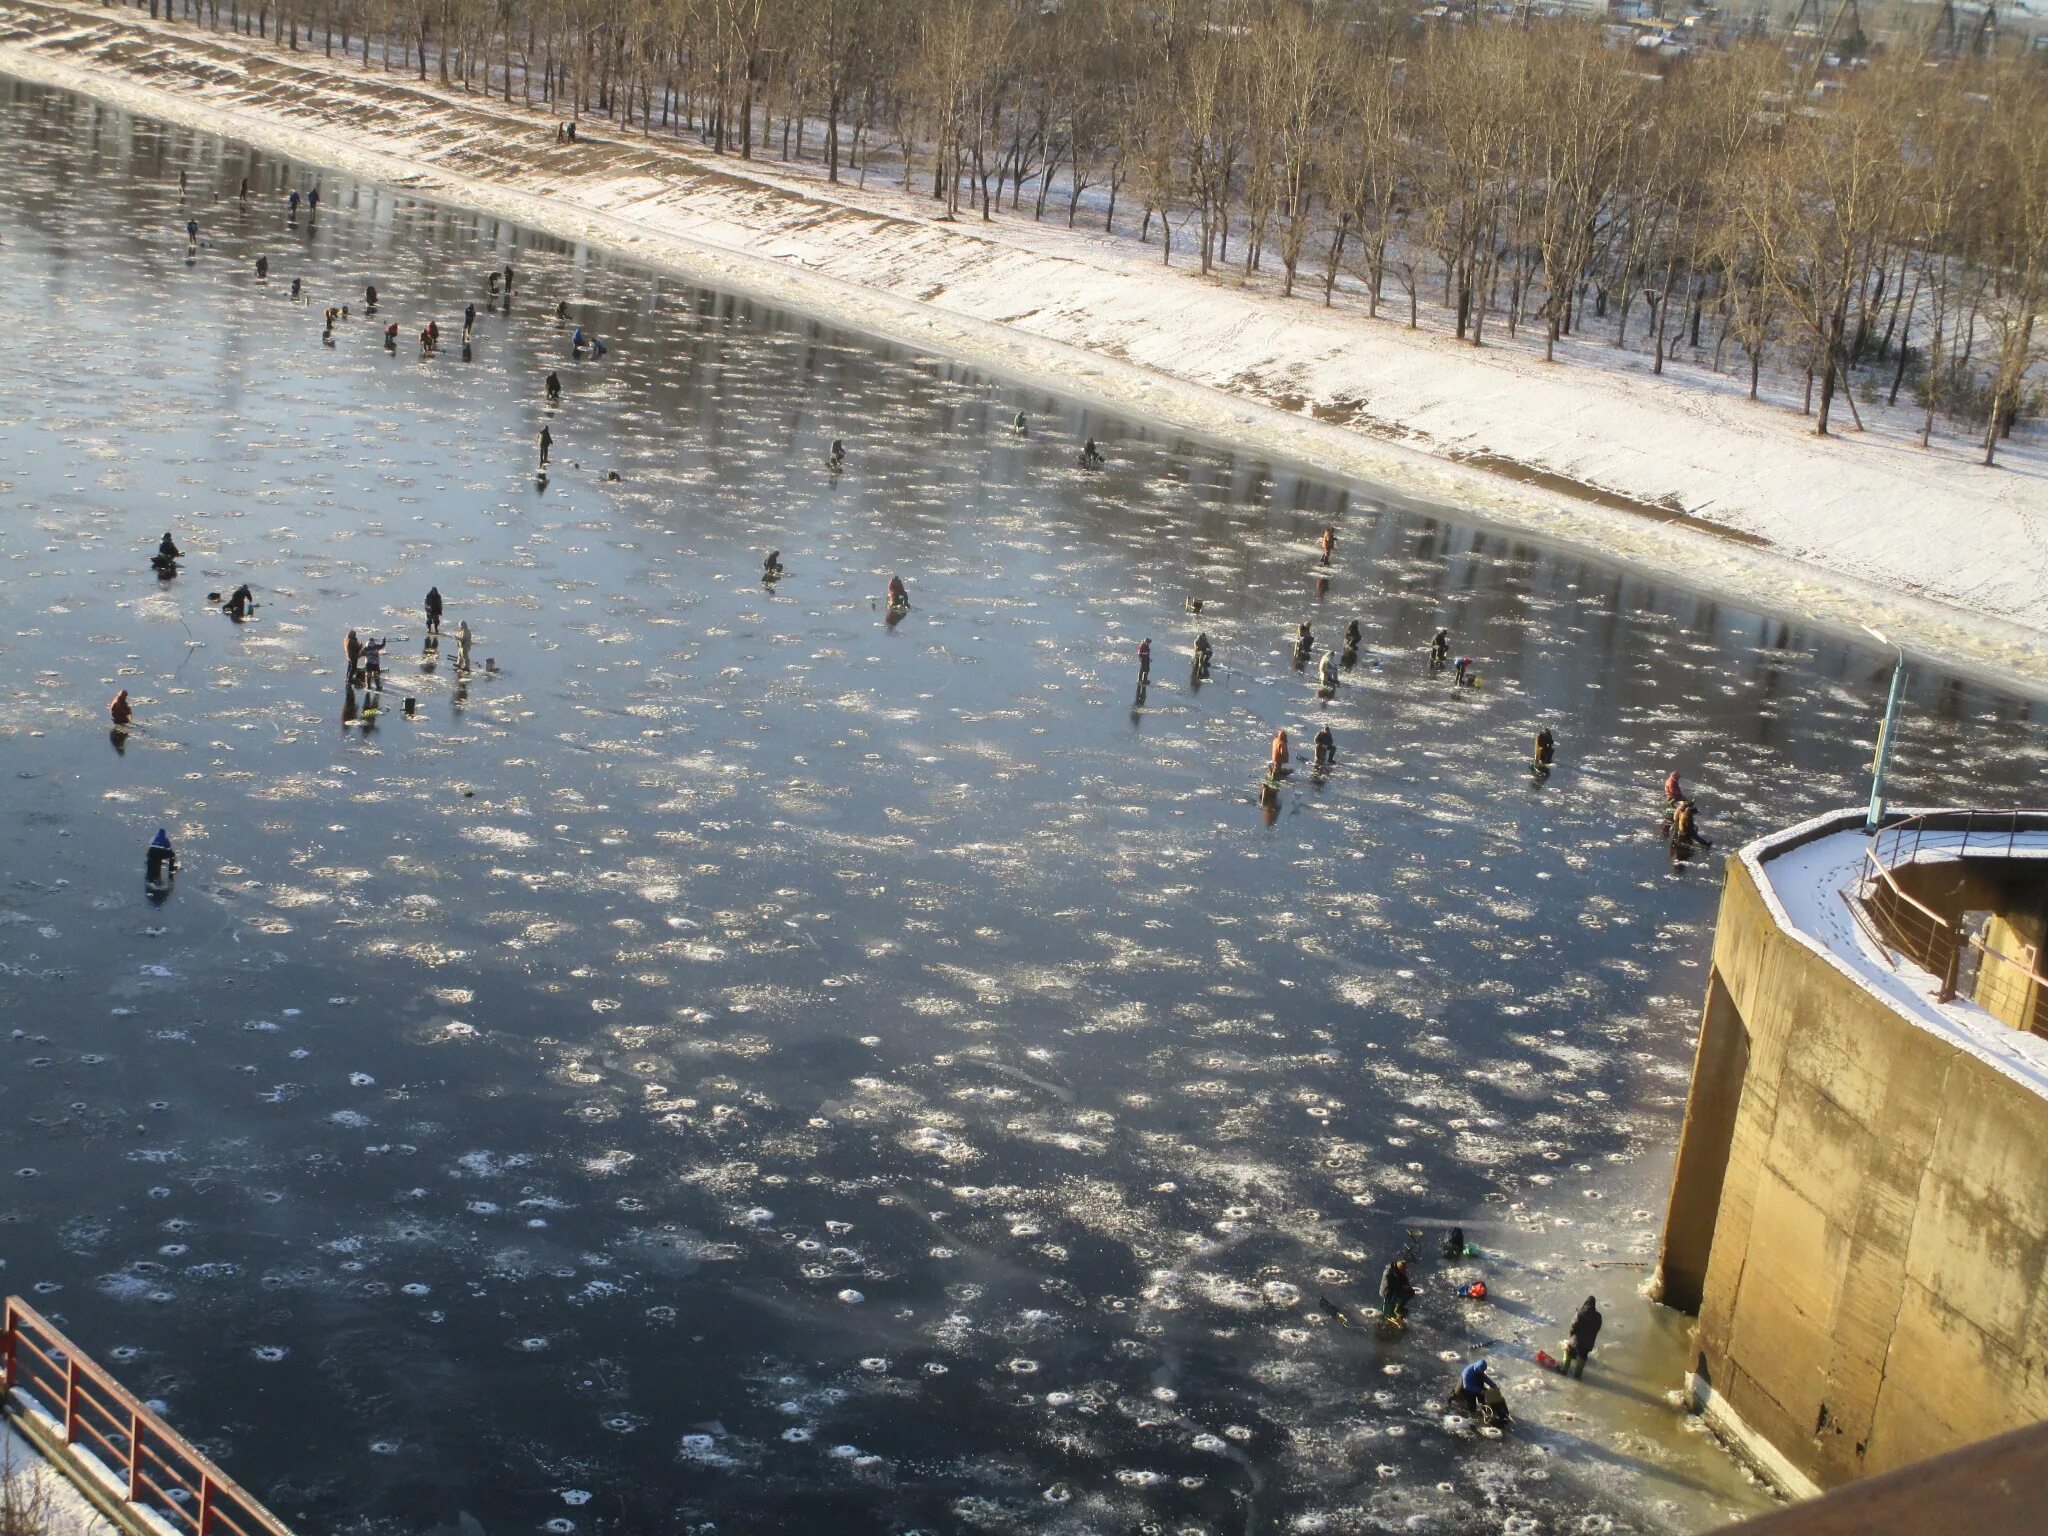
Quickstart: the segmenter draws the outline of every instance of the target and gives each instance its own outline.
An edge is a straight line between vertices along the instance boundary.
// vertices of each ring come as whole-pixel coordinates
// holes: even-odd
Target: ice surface
[[[0,819],[0,1169],[0,1261],[89,1347],[136,1348],[122,1374],[307,1529],[535,1528],[587,1488],[578,1527],[1126,1528],[1485,1529],[1610,1517],[1618,1531],[1700,1528],[1756,1496],[1665,1409],[1682,1341],[1632,1294],[1652,1250],[1718,889],[1713,859],[1673,862],[1657,834],[1663,773],[1680,766],[1723,847],[1854,798],[1889,664],[1774,619],[1195,444],[375,188],[38,91],[3,88],[0,295],[32,372],[0,426],[0,713],[9,813]],[[2011,798],[2048,762],[2032,705],[1916,670],[1894,769],[1903,794]],[[509,261],[520,296],[481,317],[472,359],[388,354],[358,311],[325,348],[316,307],[382,289],[381,318],[450,320]],[[1502,1358],[1527,1427],[1499,1443],[1447,1436],[1437,1414],[1453,1355]],[[1610,1304],[1599,1383],[1562,1385],[1525,1364],[1589,1288]],[[391,638],[384,714],[343,724],[339,646],[346,629]],[[1329,720],[1337,769],[1257,795],[1271,734]],[[1364,1309],[1414,1229],[1425,1291],[1406,1335],[1380,1337]],[[1356,616],[1367,643],[1329,700],[1289,654],[1303,618],[1326,646]],[[141,892],[140,848],[163,824],[181,849],[177,890],[159,907]],[[1441,623],[1484,680],[1459,692],[1421,654]],[[613,346],[602,365],[568,357],[556,301]],[[190,169],[207,242],[187,265],[177,169]],[[288,225],[277,192],[320,175],[321,217]],[[238,628],[204,601],[246,579],[261,606]],[[449,637],[428,648],[418,604],[430,582],[447,596]],[[190,555],[172,583],[144,563],[167,526]],[[1217,643],[1214,677],[1194,688],[1186,653],[1198,625]],[[136,729],[115,744],[103,711],[118,686],[138,701]],[[1484,1257],[1444,1268],[1432,1256],[1455,1221]],[[1547,779],[1525,766],[1539,722],[1561,743]],[[1498,1300],[1472,1309],[1447,1292],[1479,1271]],[[879,600],[896,571],[914,606],[892,625]],[[543,419],[558,461],[545,488],[532,473]],[[1140,702],[1133,652],[1149,634],[1158,659]],[[469,620],[477,665],[459,674],[451,634]],[[1083,475],[1072,450],[1094,435],[1111,463]],[[1341,559],[1323,572],[1313,539],[1335,520]]]

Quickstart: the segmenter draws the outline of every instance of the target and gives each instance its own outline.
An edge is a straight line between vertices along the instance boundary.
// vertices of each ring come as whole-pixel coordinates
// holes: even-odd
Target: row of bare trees
[[[1391,301],[1420,325],[1425,296],[1464,342],[1539,326],[1547,358],[1567,337],[1644,350],[1659,373],[1674,359],[1720,371],[1739,353],[1755,396],[1768,366],[1805,379],[1805,406],[1825,435],[1842,403],[1912,394],[1924,406],[1923,443],[1941,414],[1981,425],[1986,463],[2020,415],[2039,409],[2048,302],[2048,54],[1953,58],[1910,36],[1844,64],[1774,41],[1721,37],[1686,50],[1643,48],[1614,27],[1504,13],[1457,26],[1434,25],[1381,0],[331,0],[161,0],[191,20],[576,115],[598,114],[635,133],[692,135],[721,153],[816,161],[833,181],[885,175],[956,216],[1084,219],[1158,243],[1161,257],[1379,311]]]

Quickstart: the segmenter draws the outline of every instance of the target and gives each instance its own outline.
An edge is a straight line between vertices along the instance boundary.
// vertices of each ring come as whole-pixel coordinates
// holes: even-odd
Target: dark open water
[[[1633,1298],[1653,1245],[1718,890],[1718,855],[1675,868],[1656,835],[1660,779],[1680,765],[1720,846],[1858,796],[1885,659],[1786,622],[1131,424],[476,218],[39,90],[1,85],[0,294],[12,383],[0,432],[0,1284],[28,1294],[304,1530],[648,1531],[1661,1531],[1697,1528],[1758,1498],[1661,1400],[1682,1367],[1682,1325]],[[1919,668],[1897,761],[1902,799],[2039,799],[2039,707]],[[1363,1303],[1411,1227],[1426,1230],[1417,1323],[1394,1341],[1328,1326],[1317,1293]],[[1435,1410],[1454,1363],[1486,1350],[1506,1366],[1525,1426],[1498,1443],[1452,1435]],[[1330,719],[1343,756],[1327,782],[1292,779],[1270,823],[1253,797],[1270,733]],[[341,724],[340,638],[349,626],[392,636],[390,707],[373,730]],[[1565,1386],[1526,1363],[1588,1289],[1612,1319],[1593,1377]],[[1327,704],[1287,655],[1301,618],[1326,642],[1357,616],[1369,647]],[[521,288],[461,359],[459,309],[508,261]],[[166,904],[143,899],[141,847],[165,824],[185,862]],[[1485,680],[1462,695],[1421,663],[1439,622]],[[1189,688],[1187,593],[1206,597],[1216,676]],[[612,346],[602,364],[570,360],[557,300]],[[448,642],[424,652],[418,602],[431,582],[448,596]],[[1488,1255],[1452,1272],[1432,1257],[1454,1219]],[[246,579],[262,606],[238,628],[203,600]],[[403,333],[393,356],[358,307],[370,280]],[[144,563],[167,526],[191,555],[171,584]],[[1562,744],[1547,783],[1522,766],[1540,721]],[[320,214],[288,225],[278,189],[319,182]],[[139,728],[117,751],[104,707],[125,685]],[[892,628],[875,604],[894,571],[917,605]],[[1134,706],[1135,645],[1159,651],[1150,699]],[[460,619],[479,637],[466,688],[451,664]],[[1325,520],[1341,529],[1326,591],[1312,546]],[[1465,1308],[1446,1288],[1483,1274],[1497,1303]],[[559,464],[543,490],[531,470],[544,420]],[[1112,455],[1098,477],[1071,467],[1088,433]],[[433,316],[448,346],[423,363],[412,337]],[[357,306],[323,347],[319,305]],[[757,576],[772,546],[791,572],[773,592]],[[833,435],[853,449],[842,478],[821,468]]]

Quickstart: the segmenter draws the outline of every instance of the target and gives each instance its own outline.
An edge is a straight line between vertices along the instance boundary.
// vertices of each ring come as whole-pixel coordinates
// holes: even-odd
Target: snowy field
[[[1889,658],[1790,623],[675,281],[508,224],[31,86],[5,85],[0,292],[29,381],[0,428],[0,723],[9,813],[0,820],[0,1283],[30,1296],[252,1488],[309,1531],[762,1530],[1672,1532],[1704,1529],[1761,1497],[1667,1405],[1683,1364],[1682,1323],[1635,1298],[1654,1248],[1724,851],[1760,831],[1856,798]],[[2001,801],[2032,794],[2048,761],[2035,705],[1923,666],[1910,687],[1895,770],[1902,799]],[[1453,1366],[1482,1352],[1499,1362],[1524,1424],[1498,1442],[1456,1433],[1438,1411]],[[383,716],[345,725],[340,646],[349,627],[392,640]],[[1258,803],[1269,735],[1327,721],[1340,758]],[[1657,836],[1659,784],[1680,766],[1718,854],[1674,865]],[[1534,1366],[1588,1291],[1611,1319],[1583,1385]],[[1413,1241],[1424,1291],[1408,1331],[1383,1337],[1366,1318],[1381,1265]],[[141,848],[164,825],[184,863],[165,903],[144,899]],[[1439,624],[1483,680],[1461,691],[1422,661]],[[1313,671],[1352,618],[1365,639],[1326,698]],[[447,595],[449,640],[427,645],[418,606],[430,583]],[[1213,679],[1193,687],[1186,649],[1199,626],[1217,645]],[[205,600],[245,581],[259,607],[236,626]],[[145,564],[166,528],[189,556],[173,581]],[[1524,765],[1538,723],[1561,742],[1547,780]],[[481,274],[511,263],[517,300],[491,308]],[[320,211],[288,223],[282,192],[319,184]],[[1481,1249],[1465,1264],[1435,1258],[1452,1222]],[[895,572],[914,606],[893,624],[878,603]],[[110,734],[105,702],[124,687],[136,727]],[[569,355],[575,326],[605,338],[603,362]],[[1133,651],[1149,635],[1159,658],[1140,698]],[[451,634],[467,620],[477,666],[457,672]],[[1306,672],[1288,654],[1302,620],[1319,640]],[[1109,467],[1074,468],[1092,434]]]
[[[1778,607],[1847,631],[1872,620],[1949,663],[2048,687],[2048,455],[2037,432],[2009,444],[1999,469],[1981,469],[1960,439],[1921,451],[1912,412],[1865,406],[1872,431],[1817,441],[1776,380],[1771,404],[1747,402],[1743,382],[1685,361],[1657,379],[1638,356],[1583,340],[1568,344],[1572,366],[1544,366],[1535,339],[1473,351],[1443,335],[1272,295],[1269,282],[1212,281],[1159,266],[1155,245],[1023,220],[938,222],[926,202],[880,186],[827,188],[809,167],[732,160],[598,126],[574,149],[553,145],[554,117],[394,76],[94,7],[0,0],[0,68],[437,195],[641,261],[1060,390],[1063,394],[1345,477],[1370,479],[1577,547],[1617,556],[1698,589],[1765,595]]]

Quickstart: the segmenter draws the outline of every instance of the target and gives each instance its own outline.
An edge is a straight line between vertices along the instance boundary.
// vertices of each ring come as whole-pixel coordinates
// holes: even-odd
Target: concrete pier
[[[1920,967],[1858,901],[1858,883],[1870,881],[1860,812],[1843,812],[1754,843],[1729,861],[1686,1119],[1674,1175],[1657,1283],[1666,1302],[1698,1313],[1690,1380],[1696,1401],[1725,1437],[1789,1492],[1811,1493],[2048,1419],[2048,1042],[1980,1004],[1969,986]],[[2040,828],[1993,841],[1914,845],[1919,863],[1947,862],[1959,876],[1938,885],[2002,903],[2000,913],[1926,911],[1956,932],[2010,933],[2031,923],[2048,869],[2048,817]]]

